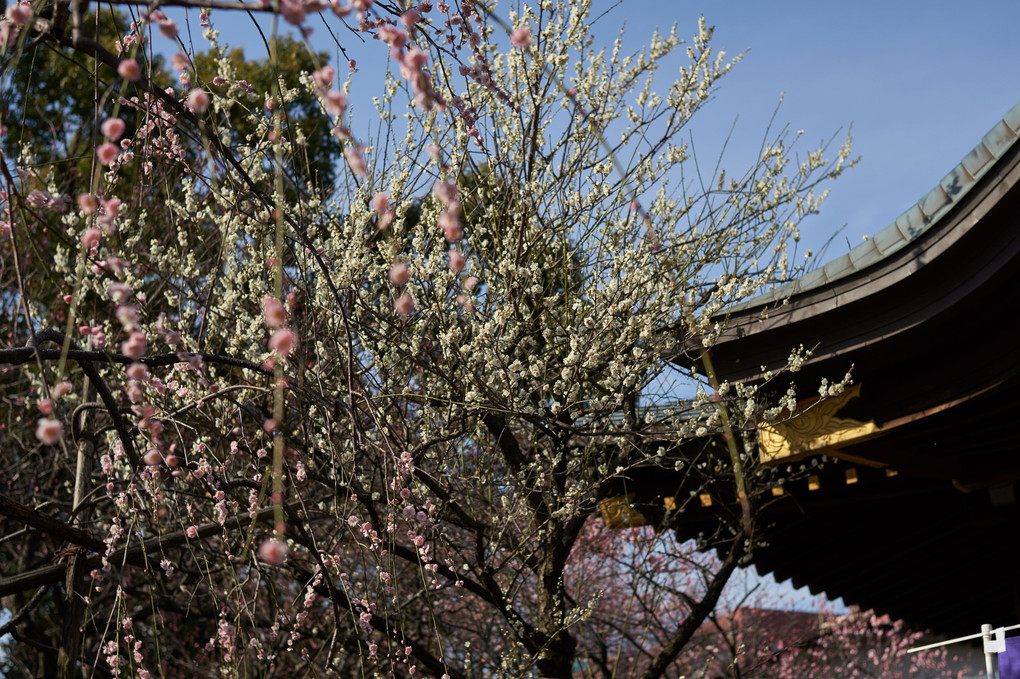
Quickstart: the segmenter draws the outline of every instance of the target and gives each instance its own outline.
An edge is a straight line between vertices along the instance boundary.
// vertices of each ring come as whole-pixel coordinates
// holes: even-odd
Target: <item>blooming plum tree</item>
[[[60,115],[28,116],[34,85],[23,78],[3,115],[0,396],[0,590],[11,640],[2,661],[10,673],[62,676],[421,676],[675,676],[687,645],[714,609],[728,577],[751,553],[758,535],[753,509],[764,485],[753,458],[740,450],[748,424],[764,413],[753,390],[687,374],[697,398],[656,404],[653,389],[683,353],[705,363],[724,306],[796,273],[785,246],[825,196],[818,186],[848,167],[849,143],[793,161],[794,136],[775,134],[745,173],[700,175],[680,134],[733,64],[713,50],[705,22],[686,46],[673,28],[635,53],[596,44],[591,2],[544,2],[507,10],[507,23],[475,1],[398,4],[368,0],[172,3],[191,7],[212,56],[201,57],[167,11],[148,4],[120,34],[78,2],[12,4],[0,26],[5,61],[23,70],[33,48],[59,48],[72,59],[81,88]],[[598,512],[639,467],[676,480],[668,511],[682,511],[702,480],[732,485],[741,507],[712,539],[712,557],[651,528],[610,531]],[[247,80],[214,27],[246,10],[268,16],[266,72]],[[387,64],[369,134],[356,133],[351,102],[368,91],[340,38],[347,30]],[[328,65],[311,49],[293,80],[270,75],[304,43],[280,37],[280,20],[307,34],[321,17],[347,62]],[[40,137],[46,116],[81,125],[63,158],[82,171],[63,172]],[[328,129],[343,158],[337,168],[304,173],[312,129]],[[725,443],[688,456],[688,443],[720,436]],[[326,127],[288,126],[296,116]]]
[[[950,659],[947,647],[932,649],[911,656],[907,650],[924,643],[925,635],[885,616],[855,609],[838,615],[822,606],[816,613],[796,612],[745,607],[717,615],[699,633],[697,648],[685,658],[687,676],[777,679],[817,679],[835,676],[851,678],[868,677],[966,677],[970,669],[958,658]]]

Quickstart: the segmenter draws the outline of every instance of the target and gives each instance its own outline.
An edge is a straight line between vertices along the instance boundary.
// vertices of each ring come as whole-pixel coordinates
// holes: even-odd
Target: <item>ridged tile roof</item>
[[[772,305],[794,296],[836,281],[872,266],[901,249],[927,231],[957,204],[994,164],[1020,137],[1020,102],[1018,102],[944,178],[893,222],[857,247],[796,280],[729,308],[729,312],[755,307]]]

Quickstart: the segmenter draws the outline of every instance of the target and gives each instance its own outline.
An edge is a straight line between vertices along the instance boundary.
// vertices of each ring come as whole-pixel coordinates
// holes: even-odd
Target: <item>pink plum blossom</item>
[[[5,16],[12,23],[16,25],[24,25],[33,14],[32,6],[16,3],[7,8]]]
[[[276,537],[265,540],[260,546],[258,552],[260,558],[269,565],[281,565],[286,561],[289,551],[287,545]]]
[[[126,355],[133,358],[141,358],[145,352],[147,344],[146,338],[144,334],[136,331],[131,334],[128,340],[121,344],[121,352]]]
[[[312,77],[317,86],[324,89],[329,87],[333,83],[335,76],[335,71],[332,66],[326,65],[312,73]]]
[[[117,70],[119,76],[131,82],[138,82],[142,76],[142,71],[140,66],[136,60],[131,58],[120,60]]]
[[[94,227],[86,229],[81,238],[82,246],[89,250],[97,246],[102,235],[100,230]]]
[[[110,284],[107,288],[107,293],[112,300],[119,305],[123,304],[133,295],[133,290],[128,284],[120,282],[116,282]]]
[[[397,298],[394,304],[394,308],[395,312],[401,315],[409,315],[414,311],[415,307],[414,302],[410,294],[405,292]]]
[[[417,24],[421,21],[421,13],[416,9],[412,8],[403,13],[400,18],[406,29],[409,31],[413,30]]]
[[[129,378],[135,380],[144,380],[148,378],[148,369],[146,365],[141,363],[133,363],[127,369],[126,373]]]
[[[262,300],[264,323],[268,328],[277,328],[281,327],[286,323],[287,315],[283,304],[277,299],[271,296],[265,296]]]
[[[344,155],[352,171],[357,175],[363,177],[367,177],[368,173],[367,165],[363,156],[363,151],[364,147],[359,145],[355,147],[348,146],[344,151]]]
[[[443,231],[447,241],[452,242],[458,242],[463,236],[463,231],[460,225],[459,218],[456,213],[447,210],[440,214],[437,220],[438,224]]]
[[[448,250],[448,256],[449,268],[455,273],[461,273],[466,266],[466,259],[464,255],[455,249]]]
[[[404,48],[407,42],[407,32],[388,24],[381,27],[376,36],[395,50],[399,50]]]
[[[345,94],[338,90],[332,89],[327,91],[324,97],[324,105],[328,113],[334,117],[342,116],[347,106],[347,99]]]
[[[383,192],[376,192],[371,201],[372,210],[381,215],[389,209],[389,197],[387,193]]]
[[[59,442],[63,435],[63,425],[59,420],[48,418],[42,418],[37,422],[36,435],[37,439],[44,444],[49,445],[53,445]]]
[[[139,319],[138,308],[134,305],[121,305],[116,308],[115,314],[126,331],[133,331],[137,325]]]
[[[530,28],[526,27],[517,27],[511,32],[510,43],[514,48],[524,50],[528,49],[533,43],[533,36]]]
[[[409,281],[411,273],[408,264],[403,262],[399,262],[392,265],[389,270],[388,277],[390,282],[396,286],[403,286]]]
[[[298,26],[304,23],[306,15],[306,8],[300,0],[281,0],[280,7],[280,12],[285,21],[293,25]]]
[[[160,25],[159,30],[164,37],[171,40],[175,40],[178,34],[179,30],[177,23],[174,20],[166,18],[159,22]]]
[[[207,92],[199,88],[196,88],[189,91],[187,99],[187,104],[190,109],[197,114],[201,114],[206,111],[210,103],[210,98]]]
[[[181,71],[188,69],[191,64],[190,58],[185,53],[178,52],[173,55],[170,60],[171,61],[171,65],[174,70]]]
[[[116,141],[120,139],[124,132],[126,126],[124,121],[120,118],[116,117],[106,119],[102,124],[101,130],[105,137],[106,137],[111,141]]]
[[[436,182],[433,186],[432,194],[445,205],[448,206],[456,201],[457,197],[457,185],[449,182]],[[438,155],[438,147],[436,150]]]
[[[403,61],[402,66],[410,70],[411,73],[419,73],[428,61],[428,54],[418,47],[413,47],[407,51]],[[413,80],[413,78],[405,75],[408,80]]]
[[[279,328],[271,337],[269,341],[269,348],[281,357],[287,357],[293,350],[296,346],[298,341],[296,333],[290,328]]]
[[[119,209],[122,203],[120,199],[116,198],[111,198],[102,200],[102,206],[105,213],[113,218],[117,217],[119,213]]]
[[[108,142],[104,142],[97,147],[96,152],[97,157],[101,164],[105,166],[110,166],[115,162],[119,154],[119,148],[114,143]]]

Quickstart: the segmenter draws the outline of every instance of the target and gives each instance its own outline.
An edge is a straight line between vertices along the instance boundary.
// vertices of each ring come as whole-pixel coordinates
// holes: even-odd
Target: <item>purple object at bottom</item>
[[[1020,679],[1020,636],[1005,638],[1005,651],[998,654],[998,661],[999,679]]]

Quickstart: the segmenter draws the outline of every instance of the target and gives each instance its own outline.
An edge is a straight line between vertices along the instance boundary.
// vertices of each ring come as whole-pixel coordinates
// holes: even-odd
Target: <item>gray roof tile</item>
[[[1001,157],[1017,138],[1017,134],[1004,122],[1000,121],[983,137],[982,141],[988,150],[997,158]]]
[[[966,155],[960,164],[974,177],[980,176],[984,171],[995,159],[983,143],[980,143]]]

